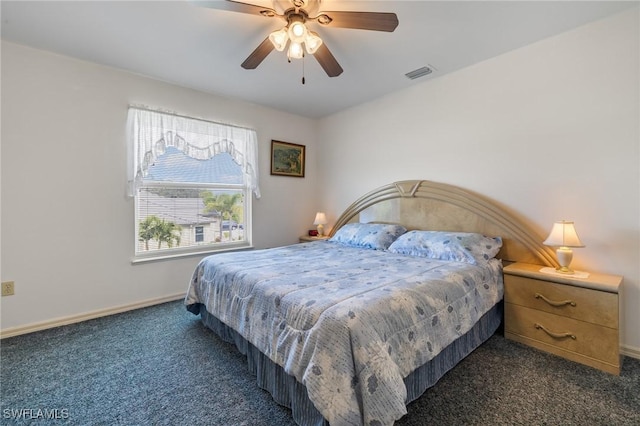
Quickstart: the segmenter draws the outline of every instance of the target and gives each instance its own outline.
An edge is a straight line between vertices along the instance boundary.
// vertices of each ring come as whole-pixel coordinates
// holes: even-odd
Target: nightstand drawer
[[[596,290],[555,283],[519,276],[505,275],[505,302],[543,311],[557,315],[597,324],[618,330],[619,315],[618,308],[618,295]]]
[[[602,361],[615,366],[619,365],[618,334],[617,330],[564,317],[521,306],[505,303],[505,333],[509,333],[539,342],[559,349]]]

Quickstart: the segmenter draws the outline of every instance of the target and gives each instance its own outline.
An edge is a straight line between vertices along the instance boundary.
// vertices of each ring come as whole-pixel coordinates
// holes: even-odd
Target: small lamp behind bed
[[[580,240],[574,226],[574,222],[566,221],[560,221],[554,223],[553,227],[548,237],[543,243],[548,246],[556,247],[556,255],[560,267],[556,269],[556,272],[567,274],[573,274],[574,272],[569,266],[572,260],[573,254],[571,248],[580,248],[585,246]]]
[[[323,225],[327,224],[327,221],[326,216],[324,212],[317,212],[314,222],[314,225],[317,225],[318,236],[323,236],[324,234],[324,227]]]

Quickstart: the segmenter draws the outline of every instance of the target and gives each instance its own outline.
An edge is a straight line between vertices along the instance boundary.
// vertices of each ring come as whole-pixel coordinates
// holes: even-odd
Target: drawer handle
[[[536,299],[541,299],[543,300],[550,305],[556,307],[558,307],[566,305],[570,305],[574,307],[576,306],[576,302],[572,301],[573,300],[557,301],[553,301],[538,293],[536,293],[535,296]]]
[[[576,336],[573,334],[567,332],[565,333],[556,333],[548,330],[543,326],[539,324],[536,323],[535,326],[536,329],[540,329],[547,333],[550,336],[557,339],[570,337],[571,339],[576,340]]]

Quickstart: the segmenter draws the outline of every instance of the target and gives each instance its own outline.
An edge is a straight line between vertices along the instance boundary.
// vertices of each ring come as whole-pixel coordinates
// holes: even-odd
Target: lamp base
[[[559,265],[557,272],[565,274],[570,274],[574,272],[569,267],[573,257],[573,253],[571,248],[565,247],[560,247],[556,249],[556,254]]]
[[[324,228],[322,224],[318,224],[317,227],[318,236],[322,237],[323,235],[324,237]]]
[[[567,274],[573,274],[575,271],[571,269],[566,266],[562,266],[555,269],[556,273]]]

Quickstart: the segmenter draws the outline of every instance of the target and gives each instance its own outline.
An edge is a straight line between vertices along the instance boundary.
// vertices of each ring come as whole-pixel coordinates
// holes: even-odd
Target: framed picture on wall
[[[271,140],[271,175],[276,175],[298,177],[304,177],[305,173],[305,146],[281,141]]]

